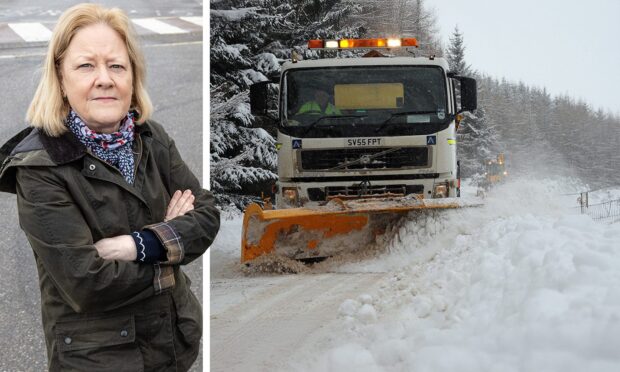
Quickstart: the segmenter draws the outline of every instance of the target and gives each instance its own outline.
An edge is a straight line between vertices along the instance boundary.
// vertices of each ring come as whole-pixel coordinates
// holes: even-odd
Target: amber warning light
[[[347,49],[380,48],[418,47],[417,39],[413,38],[375,38],[373,39],[351,39],[329,40],[320,40],[316,39],[308,41],[308,49]]]

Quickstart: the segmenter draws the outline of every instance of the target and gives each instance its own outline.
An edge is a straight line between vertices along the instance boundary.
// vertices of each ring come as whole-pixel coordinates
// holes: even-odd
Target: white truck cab
[[[347,199],[415,195],[420,198],[436,198],[457,197],[460,193],[459,165],[456,156],[456,133],[461,112],[476,110],[476,82],[472,79],[451,74],[446,59],[432,57],[386,57],[374,51],[372,57],[354,58],[333,58],[285,62],[281,68],[277,143],[278,149],[278,183],[275,207],[284,208],[324,203],[334,198]],[[253,114],[266,113],[266,81],[251,86],[251,105]],[[376,40],[383,40],[383,46],[390,42],[385,39],[364,39],[366,48]],[[456,85],[460,85],[460,112],[457,103]],[[401,39],[403,44],[411,44],[413,39]],[[314,40],[309,44],[316,46],[319,41]],[[342,41],[338,41],[338,49],[342,49]],[[328,42],[323,42],[321,49],[325,49]]]

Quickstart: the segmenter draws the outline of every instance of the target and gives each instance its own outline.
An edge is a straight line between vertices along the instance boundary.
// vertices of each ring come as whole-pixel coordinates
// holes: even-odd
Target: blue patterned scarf
[[[72,109],[66,119],[66,123],[71,132],[96,156],[100,159],[117,168],[129,184],[133,184],[134,180],[134,159],[132,149],[132,144],[134,137],[134,119],[132,113],[128,113],[127,117],[123,119],[119,131],[109,134],[97,133],[88,128],[79,116]]]

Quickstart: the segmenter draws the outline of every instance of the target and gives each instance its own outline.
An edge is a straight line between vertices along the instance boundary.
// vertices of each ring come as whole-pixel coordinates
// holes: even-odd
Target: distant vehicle
[[[508,173],[505,168],[505,157],[503,153],[498,154],[496,159],[491,159],[486,162],[486,167],[485,176],[486,186],[489,187],[501,182],[507,177]]]

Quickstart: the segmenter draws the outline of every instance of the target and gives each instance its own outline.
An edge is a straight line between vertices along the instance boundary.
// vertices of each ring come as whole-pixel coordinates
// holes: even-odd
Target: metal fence
[[[608,201],[601,203],[590,205],[588,192],[583,192],[579,198],[581,213],[586,214],[594,220],[614,223],[615,222],[620,222],[620,199]]]

